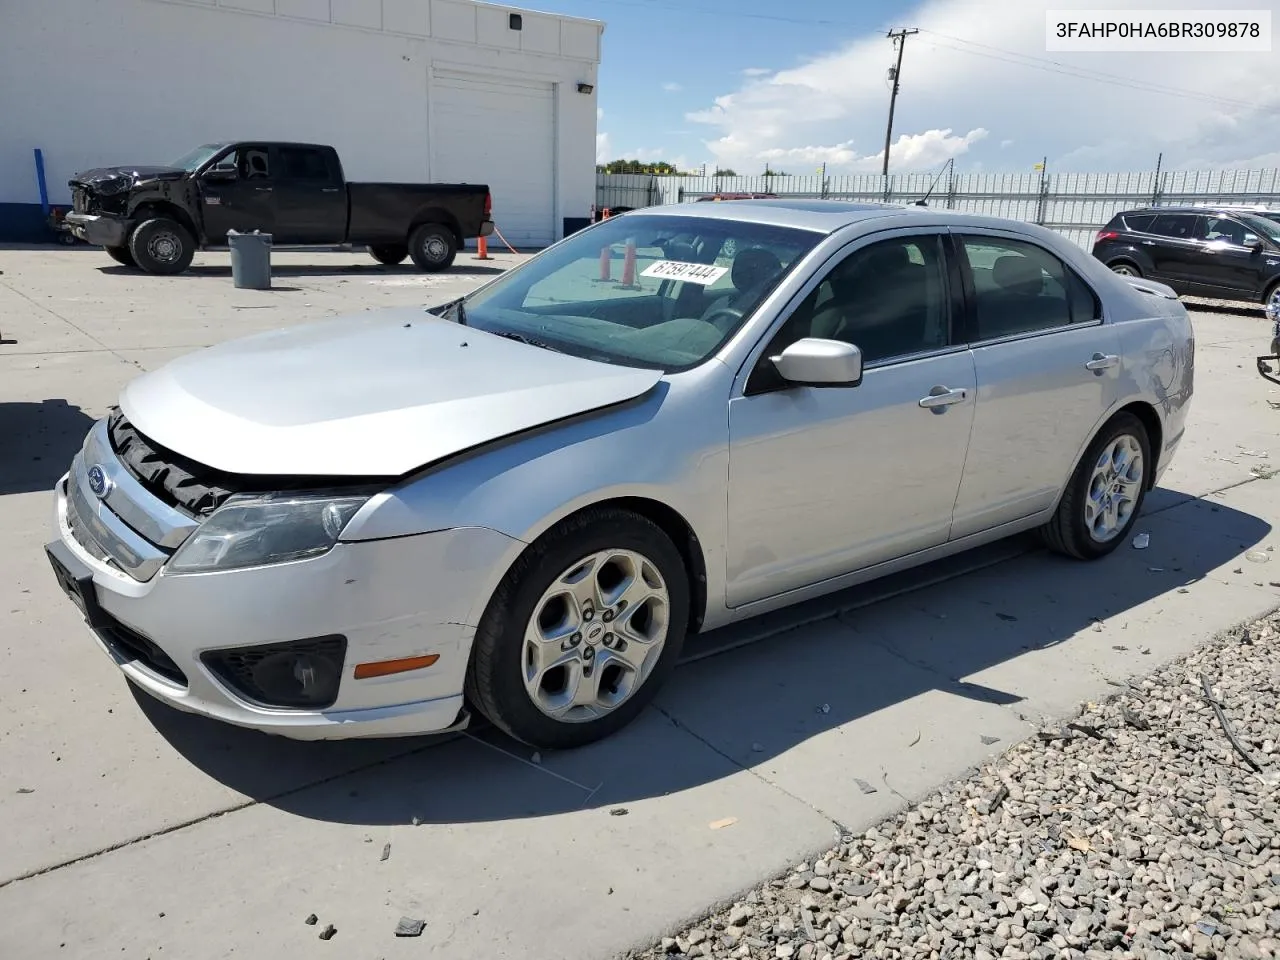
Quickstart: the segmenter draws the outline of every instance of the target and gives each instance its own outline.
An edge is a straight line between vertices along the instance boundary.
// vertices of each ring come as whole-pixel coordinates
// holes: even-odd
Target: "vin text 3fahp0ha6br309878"
[[[1055,551],[1097,561],[1121,544],[1182,439],[1194,381],[1194,340],[1186,310],[1166,285],[1118,274],[1052,232],[1026,223],[889,205],[803,200],[746,200],[640,209],[587,227],[468,295],[436,307],[378,312],[248,337],[185,356],[126,385],[114,412],[94,426],[55,492],[51,566],[98,641],[134,685],[178,708],[292,738],[410,735],[460,726],[477,709],[514,737],[547,749],[591,743],[632,721],[671,672],[687,636],[1034,528]]]
[[[493,231],[491,194],[486,185],[347,182],[336,149],[325,145],[254,141],[205,144],[166,166],[124,166],[89,170],[72,177],[73,208],[61,225],[78,239],[104,247],[115,261],[156,274],[178,274],[187,270],[198,247],[225,244],[228,231],[270,233],[275,243],[302,245],[364,244],[379,263],[397,264],[409,257],[422,271],[447,271],[467,238],[489,236]]]

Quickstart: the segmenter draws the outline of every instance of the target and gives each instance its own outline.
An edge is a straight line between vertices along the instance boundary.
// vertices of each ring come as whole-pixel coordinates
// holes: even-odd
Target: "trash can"
[[[271,276],[270,253],[273,235],[256,230],[250,234],[231,230],[227,234],[228,244],[230,248],[233,283],[236,288],[253,289],[271,289]]]

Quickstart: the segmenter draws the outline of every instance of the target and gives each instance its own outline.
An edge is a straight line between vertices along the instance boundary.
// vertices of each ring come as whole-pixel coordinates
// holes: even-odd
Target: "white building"
[[[466,0],[0,0],[0,240],[24,239],[44,222],[33,150],[42,152],[49,203],[69,205],[68,179],[76,170],[130,163],[164,163],[207,141],[257,139],[324,142],[337,147],[348,179],[487,183],[492,188],[496,226],[516,249],[548,244],[589,215],[595,192],[596,86],[603,24]]]

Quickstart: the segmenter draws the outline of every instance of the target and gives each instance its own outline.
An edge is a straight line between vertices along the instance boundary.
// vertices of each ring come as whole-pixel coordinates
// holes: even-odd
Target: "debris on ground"
[[[1133,548],[1137,550],[1143,550],[1148,548],[1150,543],[1150,535],[1147,533],[1140,533],[1135,536],[1132,541]]]
[[[316,914],[312,913],[305,918],[304,923],[308,925],[316,925],[318,922],[318,917]]]
[[[16,793],[20,795],[29,795],[34,793],[35,791],[33,788],[21,787],[17,789]]]
[[[405,917],[401,917],[395,929],[394,934],[397,937],[416,937],[421,935],[425,926],[425,921],[418,919]]]
[[[617,807],[610,809],[609,814],[615,817],[627,816],[629,812],[628,808],[622,807]]]
[[[391,846],[390,842],[385,843],[381,854],[380,861],[386,861],[389,859],[391,851]]]
[[[715,830],[719,830],[737,823],[739,818],[733,817],[727,817],[711,822],[709,825],[710,829]]]
[[[966,779],[944,788],[876,828],[842,838],[839,845],[673,936],[629,956],[649,960],[684,957],[813,960],[943,960],[1059,960],[1248,960],[1280,956],[1280,811],[1274,793],[1280,782],[1280,615],[1227,632],[1198,651],[1141,681],[1117,682],[1110,701],[1088,704],[1076,722],[1019,744]],[[1256,773],[1229,739],[1234,738],[1263,773]],[[1200,674],[1214,678],[1207,694]]]
[[[333,938],[337,931],[336,927],[332,924],[328,924],[319,934],[319,938],[326,941]]]

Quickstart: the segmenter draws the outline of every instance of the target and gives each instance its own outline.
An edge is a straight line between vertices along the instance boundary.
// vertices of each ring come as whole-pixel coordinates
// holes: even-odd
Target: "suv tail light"
[[[1119,233],[1115,231],[1103,230],[1098,232],[1095,238],[1095,243],[1111,240],[1119,238]]]

